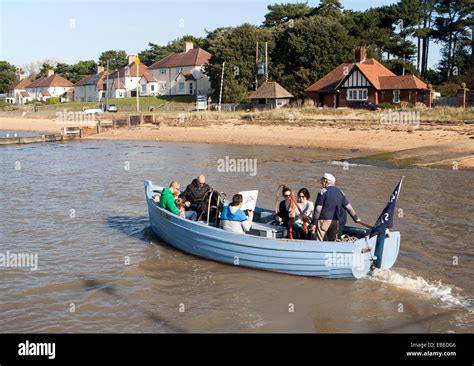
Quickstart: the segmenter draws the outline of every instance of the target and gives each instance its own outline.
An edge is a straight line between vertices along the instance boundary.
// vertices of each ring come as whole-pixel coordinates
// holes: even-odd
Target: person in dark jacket
[[[190,183],[186,188],[182,195],[188,202],[186,204],[189,210],[197,212],[197,217],[199,217],[202,210],[201,205],[203,199],[208,192],[212,191],[212,188],[206,183],[206,179],[204,175],[200,175]]]
[[[289,216],[290,198],[291,192],[290,188],[289,188],[285,186],[282,189],[282,194],[284,198],[280,203],[279,206],[278,211],[275,215],[275,219],[284,226],[288,228],[290,220]]]
[[[338,216],[343,208],[352,218],[355,222],[360,222],[360,219],[358,218],[356,213],[342,191],[335,186],[336,178],[331,174],[325,173],[321,180],[322,188],[319,193],[316,200],[312,223],[312,230],[316,237],[316,240],[323,241],[335,241],[340,231],[340,222],[343,218]]]

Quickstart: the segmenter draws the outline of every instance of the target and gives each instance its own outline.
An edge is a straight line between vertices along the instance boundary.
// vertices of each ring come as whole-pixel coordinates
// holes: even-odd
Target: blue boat
[[[144,184],[151,228],[158,238],[170,245],[189,254],[232,265],[304,276],[315,276],[325,278],[363,278],[370,274],[373,268],[389,269],[393,266],[398,256],[400,245],[400,232],[384,230],[383,233],[369,238],[370,230],[346,225],[343,232],[356,239],[352,241],[341,241],[333,242],[309,240],[291,240],[284,238],[284,228],[270,223],[268,218],[273,215],[273,211],[256,207],[251,231],[246,234],[237,234],[225,231],[208,222],[187,220],[159,207],[155,200],[154,196],[162,191],[163,187],[154,185],[148,179]]]

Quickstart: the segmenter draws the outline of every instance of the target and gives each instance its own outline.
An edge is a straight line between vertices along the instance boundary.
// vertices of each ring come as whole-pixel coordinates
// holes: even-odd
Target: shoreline
[[[334,160],[342,159],[371,160],[375,162],[390,163],[399,167],[413,167],[456,168],[474,170],[474,125],[461,122],[457,122],[441,124],[423,123],[418,127],[399,125],[386,126],[373,121],[347,120],[336,121],[332,119],[325,121],[300,121],[296,123],[284,123],[272,120],[243,121],[233,118],[230,114],[228,119],[208,120],[197,119],[179,123],[175,119],[163,120],[159,125],[145,124],[134,127],[109,130],[97,135],[85,136],[84,140],[132,140],[174,142],[190,142],[210,144],[253,145],[265,145],[325,149],[337,151],[351,151],[347,155],[335,154]],[[53,118],[30,118],[19,115],[10,117],[0,116],[0,130],[28,131],[47,133],[58,133],[63,125],[56,124]]]

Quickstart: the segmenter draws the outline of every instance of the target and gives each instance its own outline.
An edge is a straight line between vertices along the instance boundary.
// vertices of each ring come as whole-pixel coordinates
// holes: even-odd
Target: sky
[[[108,50],[124,50],[129,54],[136,54],[148,47],[148,42],[163,44],[184,35],[205,36],[205,31],[225,26],[236,26],[246,22],[257,25],[262,23],[267,12],[267,5],[275,3],[298,2],[289,0],[162,0],[144,0],[137,2],[126,0],[0,0],[0,58],[18,66],[45,59],[50,59],[71,64],[83,60],[97,60],[102,52]],[[341,0],[345,9],[362,10],[372,7],[391,4],[395,0]],[[431,51],[431,67],[439,61],[439,48],[432,44]],[[317,6],[320,0],[308,0],[309,6]]]

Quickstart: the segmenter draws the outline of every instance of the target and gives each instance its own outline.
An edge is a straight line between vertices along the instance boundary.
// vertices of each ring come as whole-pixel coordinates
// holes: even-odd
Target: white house
[[[7,100],[12,103],[24,104],[25,103],[32,100],[32,98],[26,90],[25,88],[32,82],[25,78],[23,73],[18,75],[19,78],[9,89],[7,96]]]
[[[25,85],[25,90],[29,95],[33,99],[45,101],[51,97],[61,97],[69,90],[73,88],[73,84],[69,81],[59,75],[54,74],[54,70],[48,70],[47,76],[34,81],[26,86]]]
[[[107,78],[103,79],[106,86],[105,90],[108,91],[108,98],[131,97],[136,96],[137,85],[147,70],[147,66],[141,63],[138,66],[138,75],[137,72],[137,66],[134,61],[136,55],[128,55],[128,64],[120,69],[113,72]]]
[[[193,48],[193,42],[185,42],[184,52],[171,54],[149,66],[148,70],[158,82],[158,91],[160,95],[207,95],[212,93],[209,77],[204,72],[204,67],[210,60],[211,54],[200,48]]]
[[[74,101],[87,102],[99,102],[105,98],[104,83],[107,75],[102,66],[98,66],[95,73],[87,76],[79,81],[74,85]]]
[[[159,85],[158,82],[148,70],[147,70],[142,77],[141,77],[139,82],[140,86],[140,96],[155,96],[159,95],[159,91],[158,89]]]

